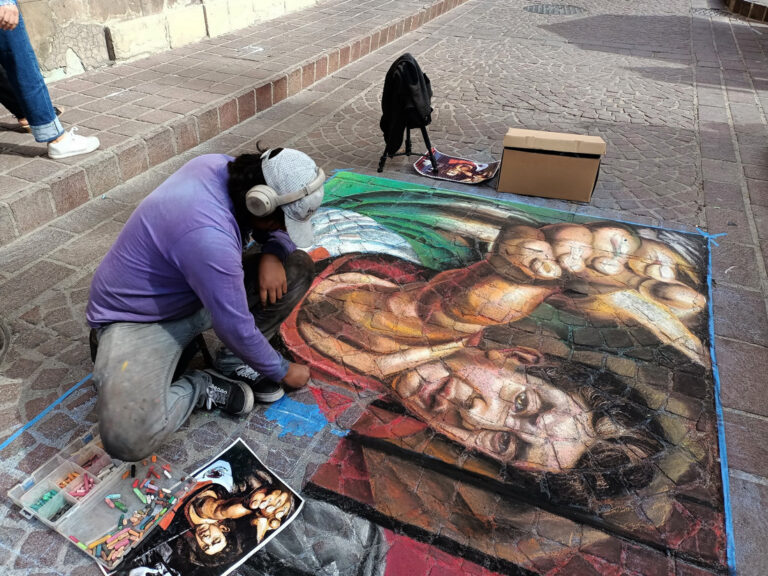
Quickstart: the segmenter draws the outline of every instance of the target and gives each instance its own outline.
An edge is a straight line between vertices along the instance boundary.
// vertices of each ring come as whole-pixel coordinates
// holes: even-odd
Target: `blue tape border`
[[[726,539],[726,557],[729,573],[736,575],[736,557],[733,519],[730,500],[730,488],[727,452],[725,437],[725,427],[721,397],[721,389],[719,371],[715,349],[715,335],[713,295],[712,260],[712,246],[719,246],[714,238],[725,235],[721,234],[711,235],[697,228],[698,232],[707,238],[708,244],[708,271],[707,275],[708,295],[710,351],[715,391],[714,395],[717,424],[718,441],[723,492]]]
[[[4,450],[7,447],[23,433],[35,424],[80,387],[92,377],[92,373],[90,373],[71,388],[31,420],[25,424],[8,438],[0,445],[0,451]]]

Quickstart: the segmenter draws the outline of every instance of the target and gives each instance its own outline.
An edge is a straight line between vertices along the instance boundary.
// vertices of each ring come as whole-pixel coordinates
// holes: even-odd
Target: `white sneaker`
[[[64,137],[59,142],[48,142],[48,156],[53,159],[61,159],[77,155],[89,153],[99,148],[100,142],[97,137],[91,137],[81,136],[77,134],[77,127],[72,127],[69,131],[64,133]]]

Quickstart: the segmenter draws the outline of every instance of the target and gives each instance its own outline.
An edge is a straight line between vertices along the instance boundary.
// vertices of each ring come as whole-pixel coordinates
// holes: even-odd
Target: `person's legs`
[[[23,19],[20,14],[18,26],[13,30],[0,31],[0,65],[5,70],[8,80],[13,88],[31,128],[33,134],[37,142],[50,142],[64,135],[64,130],[55,113],[47,88],[40,72],[38,61],[29,40]]]
[[[271,339],[277,332],[281,323],[285,320],[308,290],[314,278],[314,262],[308,254],[300,250],[296,250],[288,258],[285,264],[286,275],[288,290],[278,302],[274,304],[261,305],[258,277],[258,271],[261,254],[256,254],[244,259],[245,281],[249,307],[254,317],[256,326],[267,339]],[[223,346],[218,352],[216,360],[216,368],[225,374],[234,376],[237,370],[248,373],[248,368],[243,361]],[[251,374],[251,378],[243,377],[244,381],[256,381],[260,376]],[[258,391],[254,390],[257,400],[270,401],[259,397]]]
[[[97,137],[86,137],[76,134],[77,129],[73,127],[69,132],[65,132],[52,105],[48,91],[39,68],[37,59],[28,37],[23,19],[20,14],[18,25],[12,30],[0,30],[0,65],[4,70],[23,111],[21,116],[25,118],[36,141],[48,143],[48,157],[55,159],[61,159],[94,151],[101,145]]]
[[[204,309],[192,316],[179,320],[160,323],[114,323],[100,330],[93,374],[98,393],[97,411],[101,438],[108,453],[117,458],[130,461],[144,458],[185,422],[196,407],[224,406],[229,386],[207,372],[199,371],[187,372],[174,382],[173,375],[183,351],[196,335],[211,327],[210,314]],[[250,410],[254,401],[246,388],[249,398],[241,398],[243,412]]]

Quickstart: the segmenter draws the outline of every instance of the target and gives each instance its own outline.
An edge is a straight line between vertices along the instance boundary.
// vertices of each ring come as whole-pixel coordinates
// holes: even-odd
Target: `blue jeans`
[[[183,319],[152,323],[115,322],[96,331],[97,344],[93,374],[98,393],[97,411],[101,438],[107,452],[114,457],[128,461],[140,460],[150,454],[184,423],[204,398],[208,380],[200,371],[192,370],[176,375],[183,352],[196,336],[212,327],[210,312],[204,308]],[[272,337],[309,288],[314,276],[314,263],[305,252],[296,249],[285,262],[288,291],[277,303],[262,307],[259,301],[258,271],[259,255],[244,260],[246,291],[256,326],[268,340]],[[219,353],[216,364],[222,371],[244,363],[226,349]]]
[[[12,31],[0,30],[0,64],[4,71],[28,122],[36,141],[41,142],[50,142],[63,134],[64,130],[56,115],[35,54],[29,40],[23,19],[20,14],[18,26]]]

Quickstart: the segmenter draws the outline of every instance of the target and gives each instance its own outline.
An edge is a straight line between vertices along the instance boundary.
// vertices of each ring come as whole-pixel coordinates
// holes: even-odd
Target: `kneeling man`
[[[94,274],[86,313],[91,332],[100,434],[106,450],[114,457],[127,461],[143,459],[185,422],[195,408],[218,409],[235,416],[250,412],[255,401],[272,402],[283,396],[283,389],[304,387],[310,377],[308,367],[285,360],[268,342],[310,286],[315,272],[311,258],[296,246],[308,247],[313,239],[310,217],[322,202],[324,175],[308,155],[293,149],[273,149],[258,155],[203,155],[188,162],[141,202]],[[225,346],[217,353],[216,370],[184,371],[193,339],[212,327]],[[243,252],[251,238],[262,248]]]

